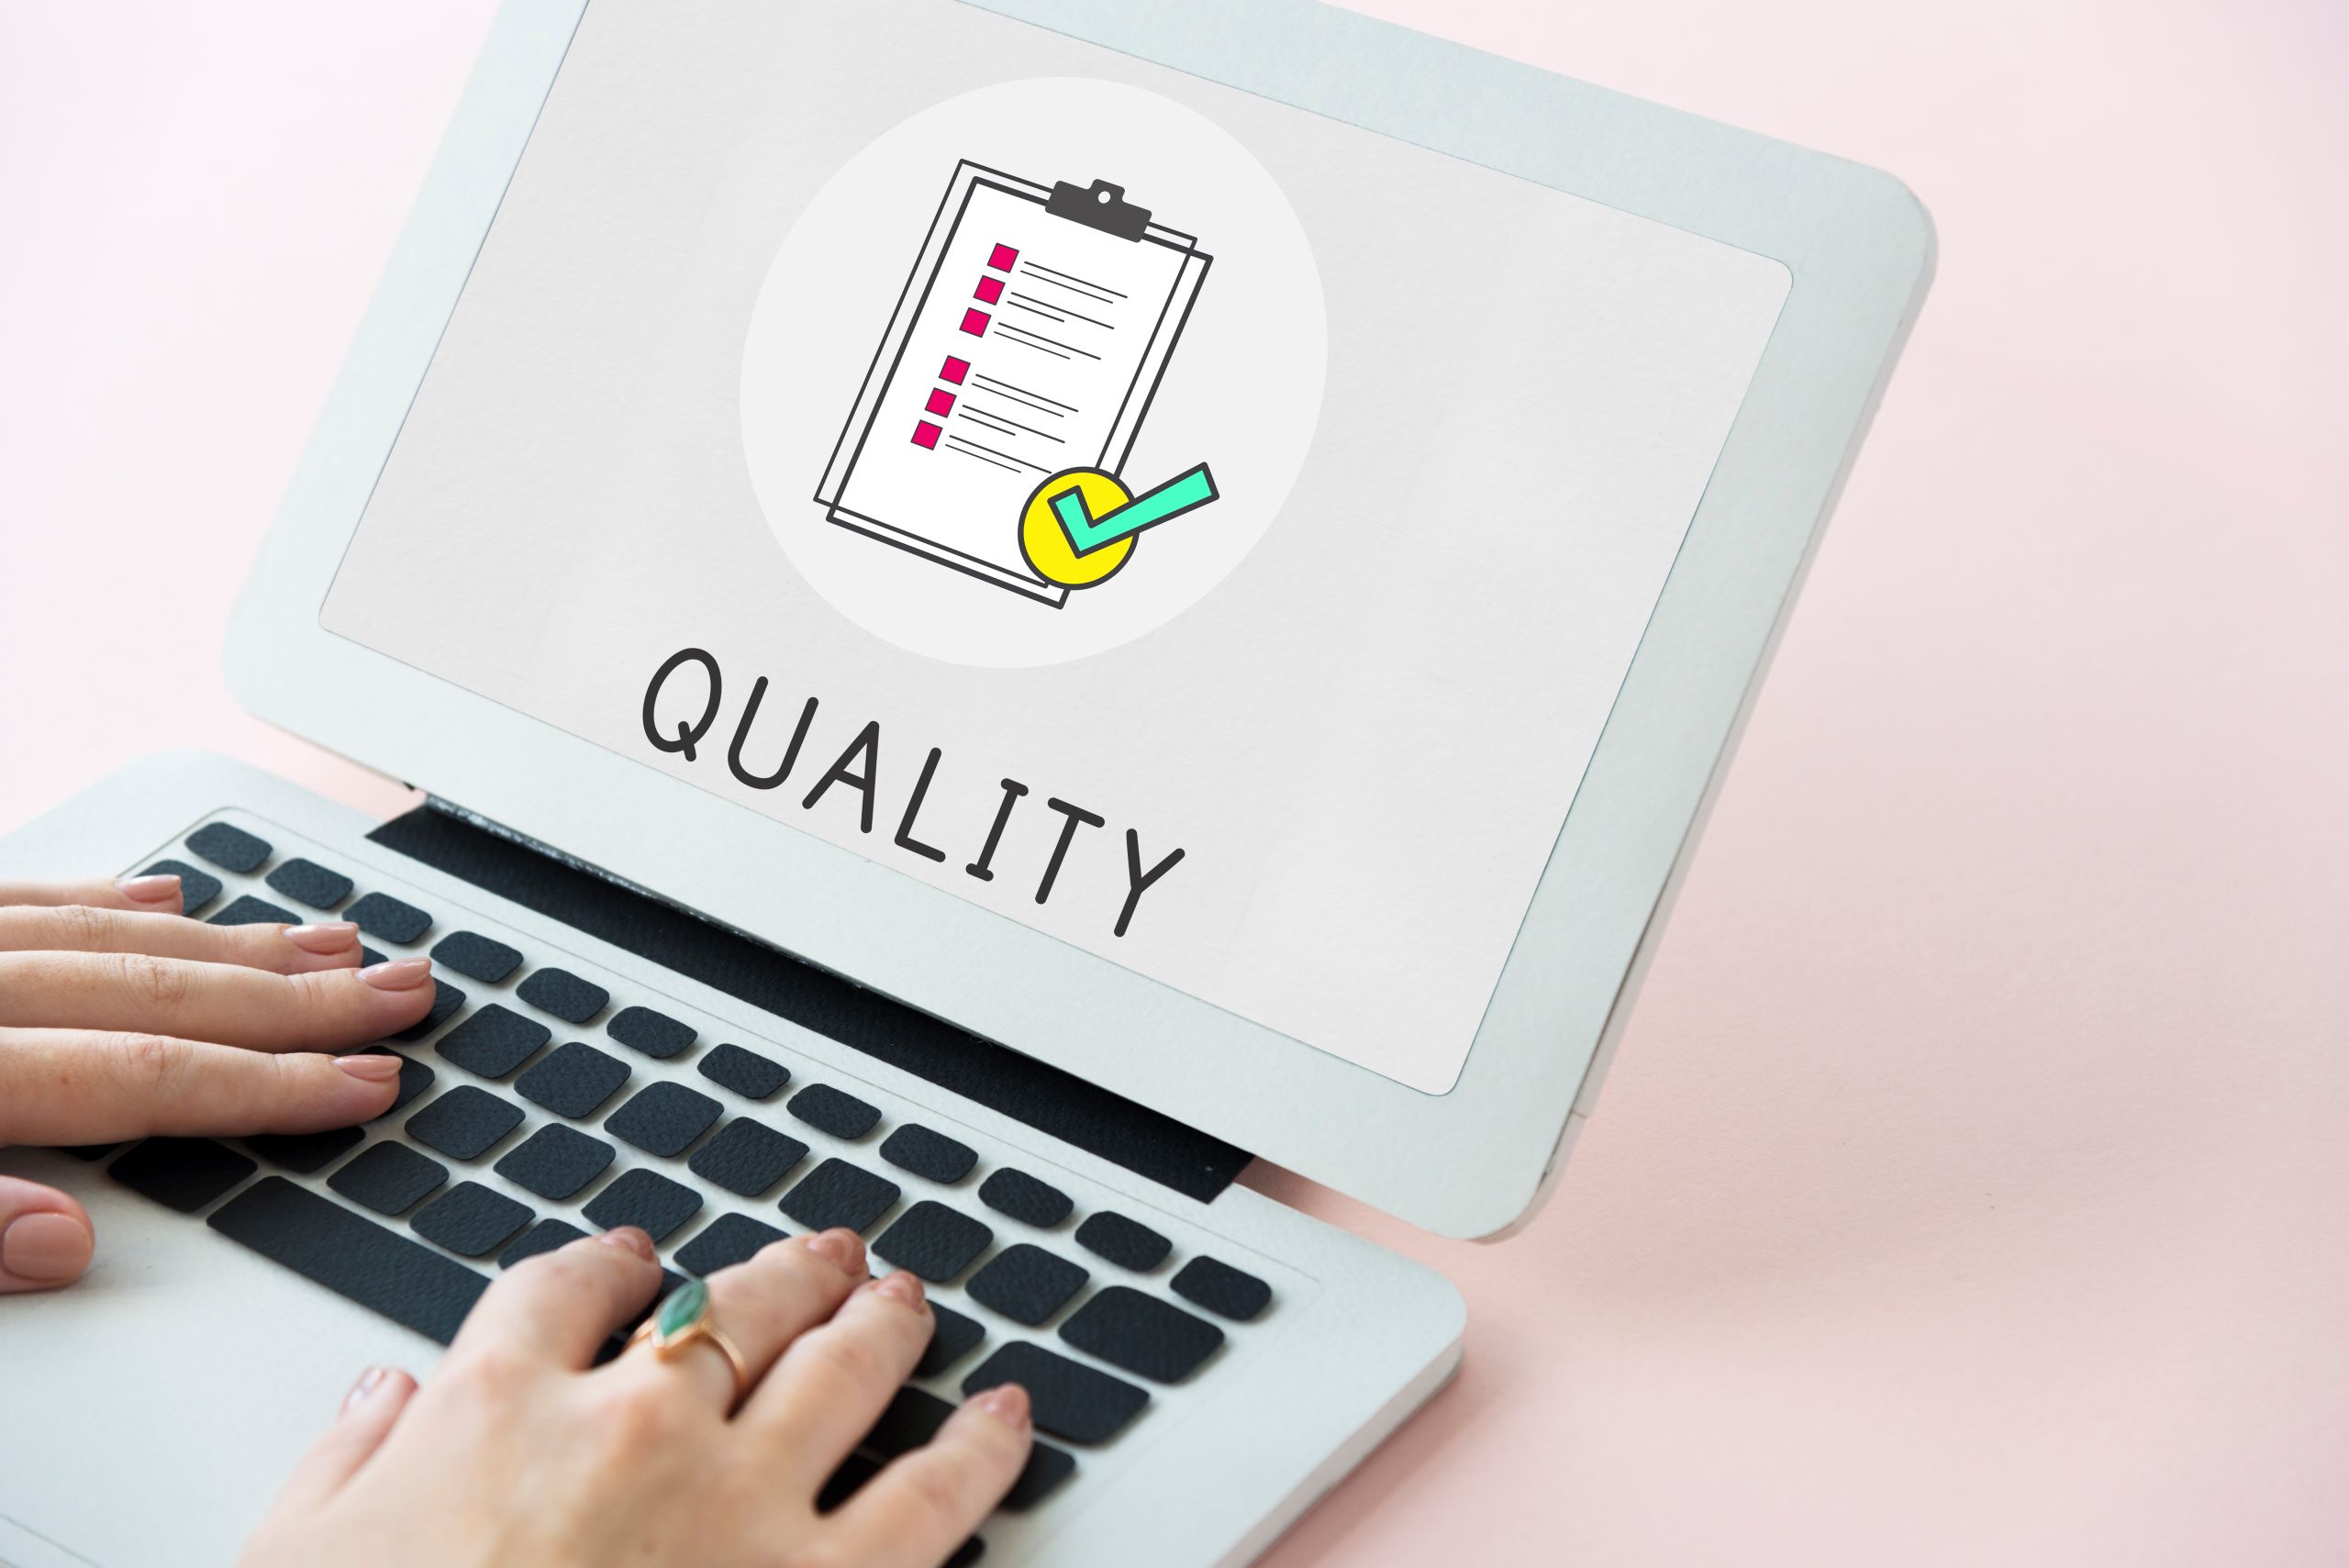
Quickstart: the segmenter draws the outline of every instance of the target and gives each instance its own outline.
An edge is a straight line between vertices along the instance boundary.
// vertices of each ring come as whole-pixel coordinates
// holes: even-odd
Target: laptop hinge
[[[654,890],[631,883],[437,796],[427,805],[381,825],[370,840],[870,1055],[1197,1201],[1212,1201],[1252,1158],[1247,1152],[1065,1072],[883,995],[737,929],[716,923]]]

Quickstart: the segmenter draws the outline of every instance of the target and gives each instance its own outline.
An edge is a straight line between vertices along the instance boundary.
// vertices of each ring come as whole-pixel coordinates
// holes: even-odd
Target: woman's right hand
[[[409,958],[362,968],[358,928],[347,922],[214,926],[182,917],[179,877],[161,875],[72,884],[0,884],[0,1146],[104,1144],[156,1134],[221,1136],[317,1131],[361,1123],[386,1112],[396,1095],[397,1060],[384,1054],[336,1054],[384,1039],[421,1020],[434,995],[429,960]],[[67,1194],[37,1183],[0,1175],[0,1294],[55,1288],[81,1276],[96,1240],[88,1213]]]

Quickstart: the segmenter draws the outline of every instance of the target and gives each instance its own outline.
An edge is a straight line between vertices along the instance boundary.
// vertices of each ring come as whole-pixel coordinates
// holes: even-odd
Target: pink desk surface
[[[1271,1554],[1276,1568],[1447,1563],[2294,1564],[2349,1559],[2349,407],[2348,9],[2314,0],[2247,7],[2105,0],[1932,8],[1840,0],[1557,7],[1497,0],[1363,0],[1390,19],[1898,171],[1937,213],[1941,277],[1793,622],[1595,1120],[1553,1207],[1520,1237],[1493,1249],[1432,1240],[1275,1172],[1263,1184],[1448,1272],[1472,1303],[1467,1363],[1458,1383]],[[261,0],[231,7],[144,4],[0,9],[0,827],[14,825],[147,749],[221,748],[379,813],[403,794],[238,714],[217,673],[222,624],[486,25],[487,0],[349,8]]]

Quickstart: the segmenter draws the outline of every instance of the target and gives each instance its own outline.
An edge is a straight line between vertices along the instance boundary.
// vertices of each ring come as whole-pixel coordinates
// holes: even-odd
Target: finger
[[[900,1271],[854,1292],[829,1321],[796,1338],[756,1389],[740,1418],[770,1434],[777,1481],[791,1496],[811,1496],[876,1421],[915,1367],[933,1333],[934,1324],[918,1277]]]
[[[853,1230],[836,1229],[772,1243],[744,1262],[717,1272],[708,1277],[712,1318],[740,1352],[752,1388],[794,1339],[831,1317],[850,1293],[867,1277],[863,1242]],[[664,1360],[640,1349],[620,1357],[606,1373],[619,1378],[688,1379],[709,1407],[721,1412],[733,1410],[738,1397],[733,1371],[724,1356],[707,1347],[690,1346]]]
[[[658,1286],[662,1274],[649,1234],[635,1227],[622,1227],[593,1238],[584,1238],[527,1260],[500,1276],[468,1317],[450,1351],[460,1360],[485,1346],[507,1346],[574,1371],[586,1369],[606,1340],[643,1311]]]
[[[114,880],[97,879],[62,883],[36,883],[0,881],[0,906],[75,905],[149,913],[179,914],[182,910],[181,879],[175,874],[158,873]]]
[[[387,1111],[396,1094],[400,1059],[387,1054],[264,1053],[165,1036],[74,1030],[0,1029],[0,1144],[72,1145],[106,1142],[149,1135],[237,1135],[318,1131],[363,1122]]]
[[[145,955],[230,964],[282,973],[357,967],[361,952],[358,926],[348,921],[295,925],[266,923],[220,927],[168,915],[120,911],[84,905],[0,906],[0,952],[63,951]]]
[[[128,953],[0,952],[0,1026],[150,1032],[263,1050],[334,1050],[371,1042],[403,1029],[423,1018],[433,1000],[429,959],[407,958],[360,968],[280,975],[233,964]]]
[[[76,1279],[86,1270],[94,1250],[94,1228],[83,1206],[62,1192],[23,1180],[0,1175],[0,1294],[57,1288]]]
[[[929,1443],[892,1462],[827,1518],[837,1547],[830,1559],[870,1568],[930,1568],[944,1559],[986,1518],[1018,1477],[1030,1451],[1032,1437],[1028,1396],[1018,1385],[1003,1385],[980,1394],[961,1407]]]
[[[279,1505],[301,1507],[322,1504],[333,1496],[381,1447],[418,1387],[406,1371],[373,1366],[362,1373],[347,1394],[331,1425],[297,1463],[279,1493]]]

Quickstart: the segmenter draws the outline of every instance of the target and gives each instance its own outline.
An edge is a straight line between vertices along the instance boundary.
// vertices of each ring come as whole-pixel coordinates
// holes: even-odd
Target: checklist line
[[[1033,339],[1036,343],[1048,346],[1047,351],[1066,350],[1057,357],[1067,358],[1071,354],[1081,355],[1088,359],[1098,361],[1100,356],[1069,343],[1049,338],[1022,328],[1001,324],[1000,330],[1016,339]]]
[[[1115,324],[1087,316],[1063,306],[1046,306],[1045,303],[1013,290],[1007,297],[1040,313],[1049,314],[1056,311],[1068,317],[1072,317],[1115,331]],[[1055,319],[1060,319],[1063,316],[1055,316]]]
[[[958,445],[963,448],[1041,473],[1051,472],[1041,465],[1030,462],[1012,454],[974,442],[959,436],[948,437],[949,444]]]
[[[1059,444],[1066,444],[1064,439],[1010,418],[991,409],[975,407],[966,404],[963,411],[966,416],[985,417],[1017,429],[1026,431]]]
[[[1041,411],[1048,412],[1054,408],[1073,413],[1077,411],[1074,406],[1065,404],[1033,390],[1011,384],[981,373],[973,378],[987,389],[1039,407]],[[1052,408],[1041,407],[1048,404]]]
[[[1090,290],[1106,296],[1120,299],[1130,297],[1124,293],[1074,275],[1040,265],[1031,261],[1024,264],[1026,269],[1041,275],[1040,281],[1058,281],[1065,287],[1072,286]]]
[[[944,444],[949,450],[959,454],[972,457],[978,461],[1008,472],[1019,473],[1018,467],[1011,463],[997,461],[991,457],[985,456],[975,450],[966,449],[956,438],[949,438]]]

